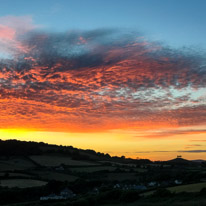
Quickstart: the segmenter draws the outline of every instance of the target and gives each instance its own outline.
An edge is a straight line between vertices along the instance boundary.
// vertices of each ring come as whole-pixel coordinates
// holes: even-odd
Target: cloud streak
[[[206,153],[206,150],[183,150],[169,151],[170,150],[166,151],[167,150],[163,151],[151,151],[137,152],[135,153],[141,153],[139,154],[144,153]]]
[[[3,58],[0,62],[0,124],[1,128],[10,127],[18,127],[22,124],[29,128],[66,131],[103,131],[112,129],[147,128],[175,127],[205,124],[206,120],[205,88],[206,80],[206,67],[204,55],[198,51],[178,50],[172,49],[158,43],[146,41],[144,37],[138,33],[112,29],[101,29],[89,31],[70,31],[62,33],[39,31],[37,26],[33,25],[31,19],[26,21],[26,26],[22,27],[24,19],[18,19],[17,24],[12,17],[6,19],[0,17],[0,44],[4,45],[3,50],[10,54],[10,58]],[[163,135],[173,135],[176,131],[163,133]]]

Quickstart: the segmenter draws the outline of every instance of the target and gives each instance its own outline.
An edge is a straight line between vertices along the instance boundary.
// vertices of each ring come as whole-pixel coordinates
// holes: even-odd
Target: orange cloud
[[[8,23],[8,27],[14,29],[14,34],[7,39],[10,50],[12,45],[16,52],[15,59],[5,59],[0,62],[0,128],[16,128],[24,126],[31,129],[79,132],[93,132],[120,129],[146,130],[168,128],[168,131],[157,133],[155,137],[172,135],[177,132],[188,133],[179,130],[169,131],[170,128],[175,128],[198,125],[204,125],[206,121],[205,98],[206,70],[204,66],[204,58],[198,53],[190,54],[181,50],[169,50],[163,46],[153,42],[145,42],[140,39],[136,41],[136,36],[126,39],[116,31],[100,30],[59,34],[54,33],[50,34],[36,31],[30,33],[29,31],[35,28],[29,23],[20,35],[18,28]],[[118,33],[116,38],[107,38],[110,34],[114,37]],[[190,91],[196,89],[195,95]],[[2,32],[2,39],[6,36]],[[22,21],[18,20],[17,25]]]

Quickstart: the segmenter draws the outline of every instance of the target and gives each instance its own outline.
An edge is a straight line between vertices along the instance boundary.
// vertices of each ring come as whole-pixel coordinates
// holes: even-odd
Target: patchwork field
[[[23,170],[31,168],[34,168],[35,166],[35,164],[34,164],[30,161],[26,159],[20,157],[18,158],[19,157],[15,158],[17,157],[13,157],[7,160],[0,160],[0,171],[15,170]]]
[[[60,166],[58,165],[64,164],[70,166],[90,166],[99,165],[96,163],[84,161],[73,160],[69,157],[58,155],[34,155],[29,157],[31,158],[31,159],[39,164],[43,166]]]
[[[118,181],[133,180],[137,180],[138,178],[135,173],[110,173],[108,174],[104,177],[102,178],[107,180],[110,181]]]
[[[103,171],[113,171],[117,168],[116,167],[108,166],[93,166],[95,167],[91,166],[93,167],[89,166],[91,167],[74,167],[70,169],[72,172],[76,172],[89,173]]]
[[[177,192],[175,193],[184,192],[199,192],[201,189],[206,188],[206,182],[203,183],[199,183],[184,185],[172,187],[166,188],[172,192]]]
[[[47,183],[46,181],[42,181],[29,179],[4,179],[6,180],[1,180],[1,186],[6,187],[12,188],[16,187],[21,188],[25,188],[34,187],[46,185]]]
[[[36,171],[38,172],[34,172],[38,175],[43,179],[47,180],[51,180],[66,181],[71,182],[76,180],[78,177],[71,175],[62,173],[46,171],[45,172],[43,171]]]
[[[6,172],[0,172],[0,177],[6,177],[4,176],[13,177],[11,178],[16,177],[27,177],[25,178],[33,177],[31,175],[20,173],[12,173],[14,172],[10,173],[12,172],[6,173],[8,172],[4,173]]]
[[[206,182],[202,182],[204,183],[199,183],[191,184],[183,185],[171,187],[165,188],[172,192],[178,193],[183,192],[198,192],[202,190],[200,189],[206,188]],[[142,196],[146,196],[144,197],[151,195],[156,191],[154,189],[153,191],[149,191],[149,192],[142,193]]]

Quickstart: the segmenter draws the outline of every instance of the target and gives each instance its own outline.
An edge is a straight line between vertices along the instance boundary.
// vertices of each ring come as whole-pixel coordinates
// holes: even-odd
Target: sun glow
[[[200,151],[204,149],[206,145],[205,139],[205,132],[199,129],[195,134],[193,130],[182,135],[182,130],[174,129],[172,132],[171,128],[167,134],[163,131],[164,136],[160,132],[156,133],[152,130],[147,131],[145,130],[112,130],[105,132],[91,132],[85,133],[63,132],[39,131],[33,131],[26,129],[0,129],[0,136],[2,140],[11,139],[16,139],[26,141],[45,142],[45,143],[61,145],[70,146],[83,149],[92,149],[98,152],[108,153],[112,156],[123,156],[134,158],[148,158],[152,160],[164,160],[171,159],[180,154],[189,159],[200,158],[198,159],[204,158],[205,154]],[[164,135],[168,135],[165,138]],[[188,152],[184,151],[188,150]]]

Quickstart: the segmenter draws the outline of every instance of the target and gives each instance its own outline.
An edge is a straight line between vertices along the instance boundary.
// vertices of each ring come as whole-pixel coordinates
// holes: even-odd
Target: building
[[[51,194],[47,196],[40,197],[41,202],[42,201],[53,200],[64,200],[72,198],[76,196],[77,195],[73,193],[70,189],[66,188],[60,192],[60,195],[52,194]]]

